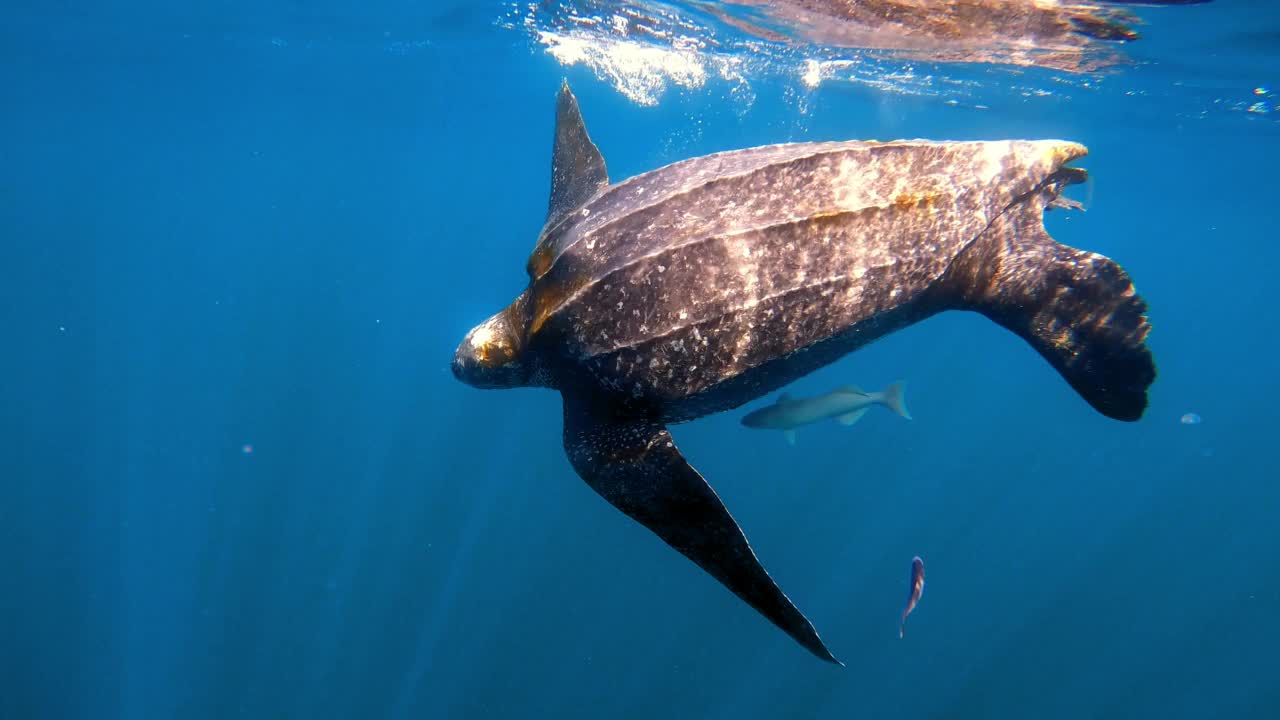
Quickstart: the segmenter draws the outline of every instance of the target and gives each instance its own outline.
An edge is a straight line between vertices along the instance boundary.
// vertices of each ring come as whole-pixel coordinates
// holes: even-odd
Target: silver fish
[[[872,405],[882,405],[905,419],[912,419],[904,400],[905,382],[895,382],[882,391],[869,393],[854,385],[847,385],[822,395],[806,398],[792,398],[787,392],[780,395],[774,404],[754,411],[743,417],[741,423],[747,427],[761,429],[781,429],[788,443],[795,445],[797,427],[833,418],[842,425],[849,426],[859,421]]]

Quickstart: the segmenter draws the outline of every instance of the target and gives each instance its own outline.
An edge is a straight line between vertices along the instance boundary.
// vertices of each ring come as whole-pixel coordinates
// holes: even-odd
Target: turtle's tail
[[[1034,200],[1012,208],[991,225],[986,232],[957,259],[948,276],[958,283],[964,309],[976,310],[1022,337],[1056,368],[1069,384],[1098,411],[1114,419],[1133,421],[1139,419],[1147,408],[1147,391],[1157,375],[1153,357],[1145,342],[1150,326],[1145,316],[1146,306],[1123,268],[1107,257],[1071,248],[1053,240],[1043,228],[1043,206]]]

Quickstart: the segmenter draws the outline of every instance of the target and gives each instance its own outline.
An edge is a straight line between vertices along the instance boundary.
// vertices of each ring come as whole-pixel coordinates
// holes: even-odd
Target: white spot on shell
[[[486,324],[478,327],[473,331],[470,342],[471,348],[482,348],[488,345],[492,342],[494,335],[493,329]]]
[[[995,180],[1001,171],[1004,159],[1009,156],[1011,149],[1011,143],[1007,141],[991,141],[983,144],[982,163],[980,173],[988,183]]]

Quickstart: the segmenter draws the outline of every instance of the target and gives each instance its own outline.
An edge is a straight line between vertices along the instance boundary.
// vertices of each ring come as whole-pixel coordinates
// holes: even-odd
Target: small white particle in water
[[[59,332],[64,333],[66,332],[66,327],[64,326],[59,326],[58,328]]]

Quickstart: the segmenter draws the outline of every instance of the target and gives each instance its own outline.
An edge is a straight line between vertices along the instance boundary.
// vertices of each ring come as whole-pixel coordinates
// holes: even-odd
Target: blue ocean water
[[[579,63],[547,41],[538,4],[404,2],[8,4],[0,40],[0,584],[0,718],[831,718],[1280,718],[1280,531],[1273,434],[1278,400],[1274,289],[1280,121],[1280,13],[1272,3],[1225,0],[1179,8],[1141,8],[1143,39],[1122,48],[1133,61],[1099,76],[918,63],[899,86],[835,80],[808,87],[783,59],[702,78],[668,57],[655,76],[625,59]],[[1159,376],[1144,420],[1123,424],[1094,413],[1024,342],[977,315],[947,313],[888,337],[795,384],[800,394],[907,379],[912,422],[875,410],[854,427],[812,425],[792,449],[777,435],[742,429],[735,411],[674,428],[677,441],[736,516],[765,565],[848,667],[824,665],[576,478],[561,448],[559,397],[547,390],[478,391],[456,382],[447,365],[461,337],[524,288],[524,262],[546,215],[554,96],[567,77],[615,179],[704,153],[790,140],[1066,138],[1088,145],[1087,213],[1049,213],[1048,229],[1059,241],[1116,258],[1149,302]],[[901,639],[896,632],[913,555],[925,558],[929,584]]]

